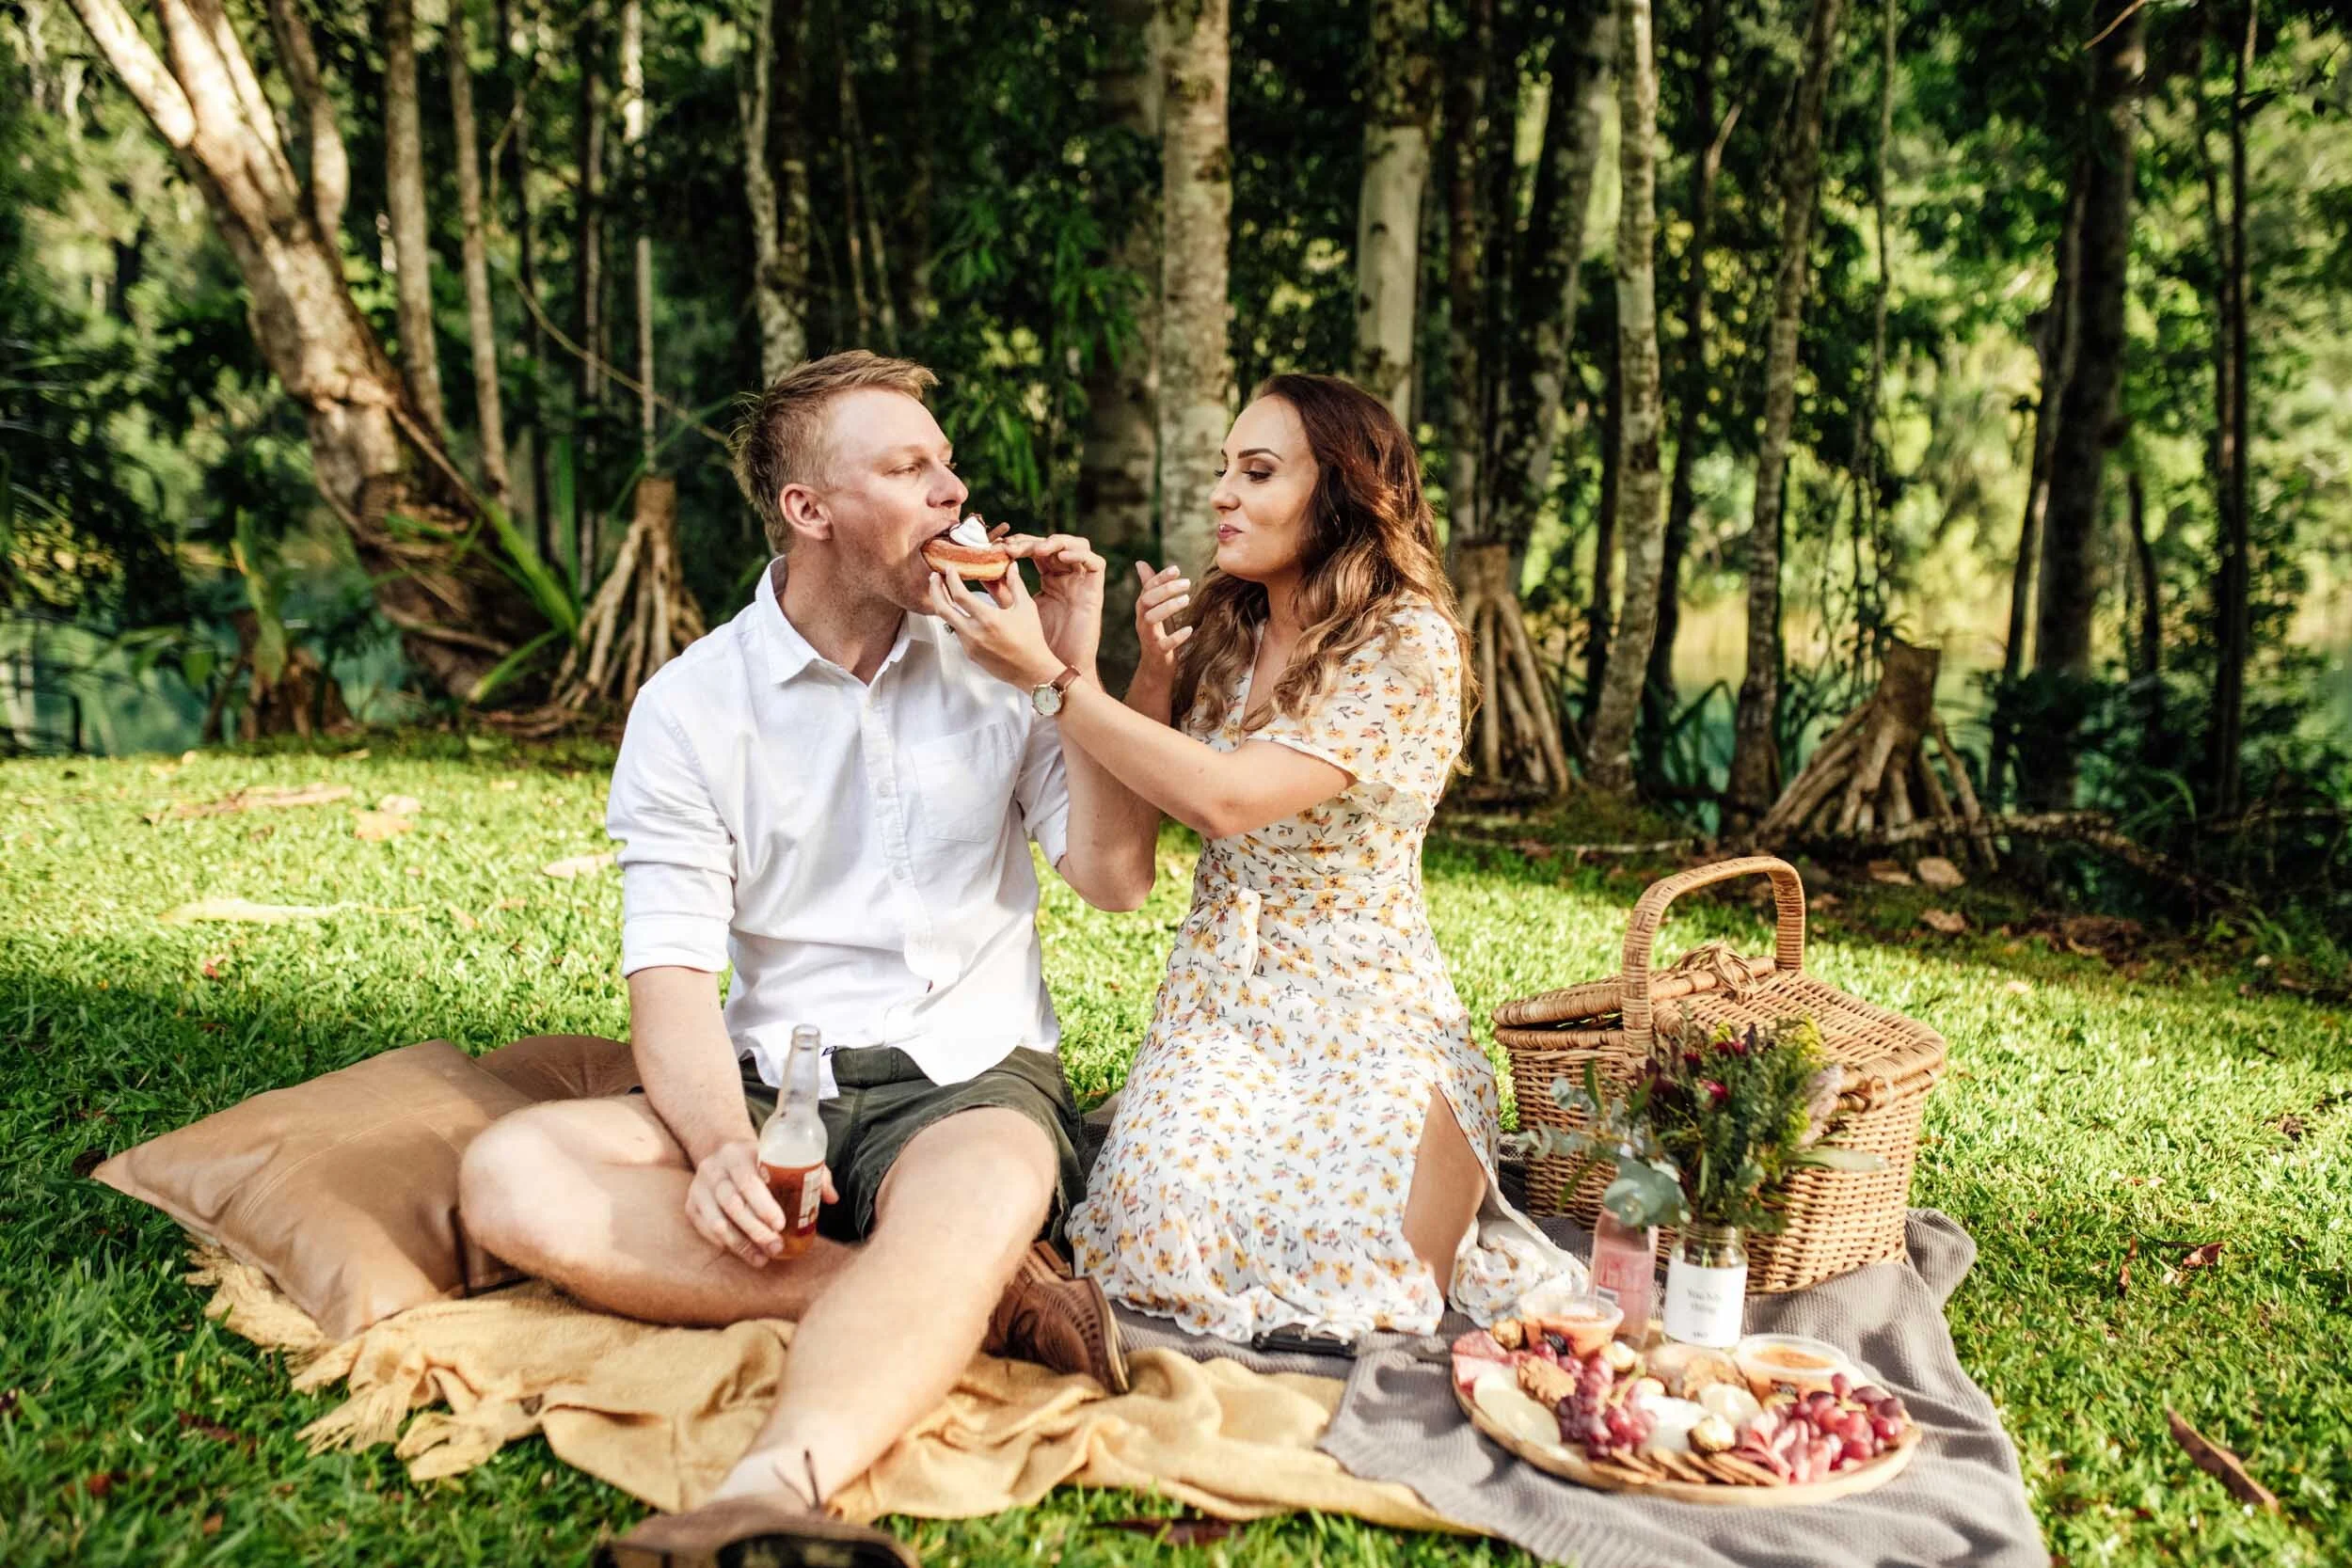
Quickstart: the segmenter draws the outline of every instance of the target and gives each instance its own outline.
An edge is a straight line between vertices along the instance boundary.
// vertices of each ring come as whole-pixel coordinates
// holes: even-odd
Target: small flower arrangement
[[[1785,1222],[1778,1206],[1783,1186],[1793,1170],[1809,1166],[1865,1172],[1884,1168],[1880,1156],[1826,1144],[1838,1120],[1843,1069],[1828,1059],[1814,1021],[1800,1017],[1740,1030],[1725,1023],[1709,1032],[1685,1023],[1661,1023],[1656,1044],[1629,1093],[1605,1097],[1589,1061],[1581,1085],[1555,1078],[1549,1092],[1564,1109],[1583,1113],[1582,1130],[1536,1129],[1522,1136],[1529,1154],[1575,1158],[1570,1189],[1592,1164],[1613,1156],[1617,1171],[1602,1201],[1618,1221],[1636,1229],[1659,1225],[1731,1227],[1751,1232],[1776,1233]]]

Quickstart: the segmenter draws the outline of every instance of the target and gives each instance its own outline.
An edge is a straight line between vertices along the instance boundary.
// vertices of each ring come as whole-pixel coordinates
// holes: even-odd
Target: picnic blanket
[[[1380,1336],[1357,1361],[1263,1353],[1184,1335],[1166,1322],[1121,1310],[1134,1380],[1129,1395],[1108,1399],[1089,1380],[978,1356],[946,1403],[837,1500],[847,1516],[969,1517],[1032,1503],[1061,1482],[1150,1490],[1223,1517],[1251,1518],[1299,1508],[1345,1513],[1396,1528],[1487,1532],[1578,1568],[1783,1568],[1943,1562],[2028,1568],[2047,1562],[2012,1450],[1989,1399],[1961,1370],[1941,1311],[1973,1262],[1975,1246],[1959,1224],[1932,1210],[1911,1213],[1908,1259],[1749,1306],[1752,1328],[1813,1334],[1853,1351],[1899,1394],[1925,1429],[1923,1449],[1902,1478],[1864,1497],[1788,1511],[1703,1508],[1589,1492],[1521,1465],[1475,1433],[1454,1405],[1444,1363],[1424,1358],[1445,1339]],[[257,1271],[201,1247],[195,1281],[215,1287],[210,1312],[250,1339],[290,1351],[305,1390],[346,1383],[349,1400],[306,1430],[318,1447],[393,1442],[419,1480],[463,1472],[515,1439],[539,1431],[559,1457],[664,1510],[691,1505],[715,1485],[773,1400],[791,1325],[767,1321],[711,1330],[660,1328],[590,1310],[541,1284],[413,1309],[334,1346]],[[1584,1241],[1566,1220],[1545,1225],[1569,1249]]]
[[[249,1340],[288,1353],[301,1391],[345,1386],[346,1401],[304,1429],[314,1449],[391,1443],[418,1481],[457,1475],[490,1458],[501,1446],[538,1432],[561,1459],[668,1512],[704,1499],[749,1444],[776,1396],[792,1325],[764,1319],[710,1330],[655,1326],[588,1308],[542,1283],[410,1308],[334,1344],[260,1272],[199,1243],[191,1281],[214,1290],[207,1312]],[[889,1513],[950,1519],[1028,1506],[1063,1482],[1151,1491],[1224,1517],[1245,1519],[1305,1508],[1343,1513],[1403,1528],[1449,1529],[1405,1484],[1361,1481],[1315,1447],[1342,1396],[1337,1377],[1260,1372],[1228,1359],[1199,1360],[1163,1349],[1132,1356],[1130,1393],[1108,1398],[1093,1380],[991,1357],[977,1356],[946,1401],[834,1502],[843,1515],[864,1522]]]
[[[1968,1564],[1975,1568],[2038,1568],[2049,1560],[2024,1489],[2017,1458],[1990,1400],[1961,1370],[1942,1309],[1973,1263],[1976,1245],[1959,1223],[1935,1211],[1914,1210],[1907,1224],[1907,1259],[1859,1270],[1798,1293],[1754,1298],[1747,1308],[1751,1331],[1810,1334],[1853,1353],[1901,1398],[1924,1430],[1923,1446],[1904,1473],[1876,1492],[1833,1503],[1771,1510],[1678,1504],[1582,1489],[1518,1462],[1468,1426],[1451,1390],[1449,1367],[1425,1359],[1418,1344],[1394,1338],[1359,1357],[1321,1447],[1359,1477],[1407,1482],[1433,1509],[1478,1531],[1506,1538],[1542,1559],[1595,1568],[1872,1568],[1881,1564]],[[1549,1221],[1545,1227],[1572,1251],[1590,1244],[1567,1221]]]

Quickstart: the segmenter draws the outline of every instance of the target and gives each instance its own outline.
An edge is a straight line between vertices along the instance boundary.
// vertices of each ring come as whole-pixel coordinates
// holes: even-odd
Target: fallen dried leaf
[[[1557,854],[1556,847],[1539,839],[1530,838],[1520,838],[1513,842],[1512,847],[1527,859],[1536,862],[1548,862]]]
[[[321,783],[293,787],[263,786],[240,790],[221,799],[207,802],[178,802],[168,811],[171,817],[181,819],[235,814],[250,809],[297,807],[330,803],[349,798],[354,792],[350,786]]]
[[[565,858],[549,863],[541,868],[543,875],[558,879],[569,879],[583,875],[596,873],[612,866],[615,862],[615,854],[608,852],[600,854],[583,855]]]
[[[324,918],[339,912],[344,906],[277,905],[263,904],[238,897],[208,897],[175,906],[158,917],[165,924],[185,924],[209,922],[267,924],[279,924],[297,920]]]
[[[404,817],[414,816],[421,813],[423,806],[421,800],[412,795],[391,794],[380,798],[375,810],[386,815]]]
[[[1956,888],[1965,885],[1966,878],[1949,859],[1937,856],[1927,856],[1917,861],[1913,869],[1919,881],[1929,886],[1943,889]]]
[[[225,1516],[218,1513],[214,1513],[206,1516],[201,1522],[200,1532],[205,1538],[218,1534],[225,1525]]]
[[[254,1440],[247,1435],[218,1422],[183,1410],[177,1413],[177,1421],[183,1430],[197,1432],[219,1441],[242,1447],[250,1447]]]
[[[2183,1257],[2178,1267],[2185,1271],[2215,1266],[2224,1243],[2216,1240],[2197,1246]]]
[[[226,965],[230,961],[232,956],[227,952],[205,956],[200,961],[199,972],[205,980],[217,981],[223,978]]]
[[[1868,863],[1866,869],[1871,879],[1884,884],[1905,886],[1914,885],[1914,879],[1899,862],[1892,860],[1875,860]]]
[[[2199,1433],[2169,1405],[2166,1412],[2172,1436],[2201,1468],[2219,1479],[2227,1489],[2239,1499],[2269,1513],[2278,1513],[2280,1506],[2277,1497],[2251,1477],[2237,1455]]]
[[[2305,1131],[2305,1124],[2300,1117],[2293,1113],[2284,1113],[2272,1124],[2291,1144],[2299,1142]]]
[[[2131,1283],[2131,1263],[2136,1259],[2138,1243],[2136,1235],[2129,1241],[2125,1259],[2119,1272],[2117,1286],[2119,1298],[2127,1298]]]
[[[2004,989],[2008,994],[2022,996],[2030,994],[2032,989],[2029,983],[2021,979],[2012,979],[2006,982]]]
[[[102,1499],[108,1496],[115,1487],[128,1478],[123,1471],[112,1471],[93,1473],[80,1482],[81,1489],[90,1497]]]
[[[467,911],[453,904],[446,907],[446,911],[453,923],[464,930],[470,931],[479,928],[480,921]]]
[[[1966,916],[1957,912],[1939,909],[1929,909],[1921,911],[1919,918],[1921,923],[1945,935],[1959,935],[1967,931]]]
[[[416,825],[414,819],[379,811],[360,811],[355,818],[355,837],[365,842],[381,842],[412,831]]]
[[[1836,894],[1828,892],[1820,892],[1808,896],[1807,909],[1813,912],[1821,912],[1837,907],[1842,901]]]
[[[1162,1544],[1183,1546],[1201,1544],[1225,1540],[1239,1528],[1238,1522],[1193,1513],[1166,1517],[1131,1517],[1097,1522],[1093,1528],[1122,1530],[1155,1537]]]

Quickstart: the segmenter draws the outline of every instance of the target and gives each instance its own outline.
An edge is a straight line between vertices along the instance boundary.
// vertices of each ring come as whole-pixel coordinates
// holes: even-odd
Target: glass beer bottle
[[[758,1153],[762,1175],[785,1216],[781,1259],[791,1259],[804,1251],[813,1238],[821,1200],[827,1139],[819,1114],[821,1045],[818,1028],[806,1024],[794,1027],[782,1096],[759,1133]]]

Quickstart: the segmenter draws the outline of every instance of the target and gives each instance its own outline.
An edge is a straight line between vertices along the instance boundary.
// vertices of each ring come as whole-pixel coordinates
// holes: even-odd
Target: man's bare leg
[[[799,1258],[755,1267],[702,1238],[684,1214],[692,1174],[683,1150],[642,1095],[546,1103],[514,1113],[482,1132],[467,1149],[461,1175],[461,1212],[468,1231],[479,1243],[519,1269],[554,1282],[590,1305],[648,1322],[717,1326],[756,1317],[800,1318],[854,1252],[819,1237]]]
[[[984,1106],[947,1117],[911,1139],[883,1183],[868,1240],[840,1261],[798,1323],[779,1402],[750,1449],[714,1497],[779,1494],[816,1502],[866,1471],[911,1425],[939,1404],[981,1344],[992,1310],[1048,1215],[1057,1176],[1055,1149],[1037,1123],[1015,1110]]]

